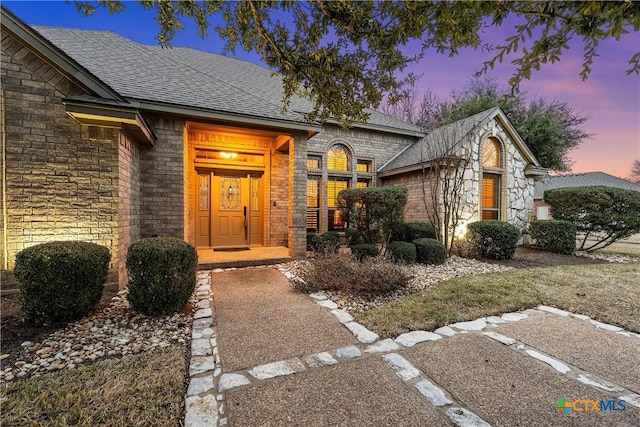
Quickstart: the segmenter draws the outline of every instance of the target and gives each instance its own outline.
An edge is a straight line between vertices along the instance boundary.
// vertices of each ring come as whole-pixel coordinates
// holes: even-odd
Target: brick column
[[[307,170],[306,166],[307,152],[307,135],[298,134],[294,136],[293,141],[289,146],[288,196],[288,244],[290,256],[301,257],[305,255],[306,249],[306,184]]]

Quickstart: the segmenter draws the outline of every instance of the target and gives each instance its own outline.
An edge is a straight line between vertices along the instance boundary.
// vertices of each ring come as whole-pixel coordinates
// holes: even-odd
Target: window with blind
[[[500,144],[495,138],[488,138],[482,145],[482,166],[483,170],[482,177],[481,200],[481,214],[482,220],[501,220],[501,215],[500,209],[501,203],[501,182],[503,172],[501,168],[501,153]]]
[[[482,181],[482,220],[500,220],[500,175],[490,174],[484,173]]]
[[[337,208],[337,197],[339,192],[350,187],[350,179],[344,178],[329,177],[327,181],[327,197],[328,219],[328,230],[341,230],[345,228],[346,224],[343,220],[340,212]]]
[[[318,232],[320,225],[320,217],[319,213],[320,201],[319,197],[320,195],[320,176],[309,176],[307,179],[307,231],[314,232]]]

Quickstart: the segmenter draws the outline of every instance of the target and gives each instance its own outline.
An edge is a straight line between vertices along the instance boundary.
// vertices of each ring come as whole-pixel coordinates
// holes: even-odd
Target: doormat
[[[251,249],[248,247],[221,247],[219,248],[214,248],[213,251],[216,252],[227,252],[246,251]]]

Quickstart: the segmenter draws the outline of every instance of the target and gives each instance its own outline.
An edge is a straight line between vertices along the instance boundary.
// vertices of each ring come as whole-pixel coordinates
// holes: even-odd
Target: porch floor
[[[260,265],[270,265],[288,261],[292,259],[289,253],[289,248],[282,246],[268,247],[258,246],[242,250],[215,250],[211,248],[198,249],[198,270],[203,270],[219,268],[237,268]]]

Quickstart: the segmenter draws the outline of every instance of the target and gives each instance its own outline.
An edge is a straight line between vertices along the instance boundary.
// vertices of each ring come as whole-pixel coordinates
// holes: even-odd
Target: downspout
[[[7,175],[6,156],[6,116],[5,91],[3,87],[1,91],[1,104],[0,108],[1,112],[1,129],[2,151],[2,198],[3,204],[2,208],[3,222],[3,258],[4,262],[2,267],[4,270],[8,270],[8,251],[7,242],[8,244],[7,232],[8,228],[7,223],[8,219],[7,210],[7,188],[6,179]]]

